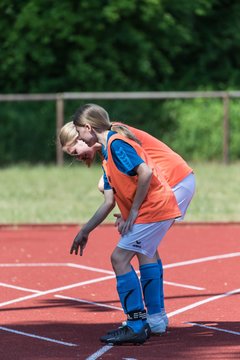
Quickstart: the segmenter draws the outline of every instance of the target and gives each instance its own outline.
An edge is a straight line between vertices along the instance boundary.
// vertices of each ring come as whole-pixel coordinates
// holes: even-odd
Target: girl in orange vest
[[[174,194],[158,168],[154,164],[132,132],[122,125],[111,125],[107,112],[102,108],[93,104],[87,104],[79,109],[76,113],[73,120],[80,137],[89,147],[99,142],[102,146],[104,173],[104,188],[105,200],[94,215],[75,237],[70,252],[82,255],[88,239],[89,233],[102,222],[113,208],[116,201],[121,212],[122,220],[119,228],[121,235],[119,242],[112,254],[111,259],[112,265],[116,275],[118,293],[124,311],[127,315],[127,321],[126,325],[102,337],[101,341],[114,344],[127,343],[143,343],[147,337],[146,332],[147,328],[140,284],[137,276],[131,265],[132,257],[137,256],[140,265],[141,283],[148,315],[147,320],[150,326],[157,324],[161,316],[161,302],[159,290],[160,284],[160,272],[156,254],[159,243],[173,223],[177,217],[181,216]]]
[[[119,123],[114,122],[113,124],[123,125],[129,129],[140,141],[143,148],[154,162],[154,166],[159,166],[164,176],[168,183],[172,188],[181,212],[181,218],[176,219],[176,221],[182,220],[191,201],[195,191],[195,177],[192,168],[187,164],[183,158],[162,142],[149,134],[143,131],[118,122]],[[63,150],[77,159],[84,162],[89,168],[94,160],[96,153],[101,153],[101,145],[97,143],[90,147],[81,140],[78,140],[78,134],[72,121],[63,126],[60,133],[60,140]],[[158,262],[160,270],[160,285],[161,307],[161,320],[158,318],[157,326],[152,327],[152,332],[161,334],[165,332],[168,325],[168,318],[165,309],[164,302],[163,279],[163,269],[162,262],[157,251]],[[102,177],[99,182],[98,187],[101,192],[104,192],[104,182]],[[115,224],[121,228],[121,218],[116,214],[117,219]]]

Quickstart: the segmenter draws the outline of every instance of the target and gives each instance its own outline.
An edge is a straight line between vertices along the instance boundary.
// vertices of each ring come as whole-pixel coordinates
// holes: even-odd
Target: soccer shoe
[[[114,331],[109,334],[108,332],[107,335],[100,337],[100,341],[108,344],[119,345],[124,344],[122,343],[142,344],[147,340],[147,337],[144,326],[139,333],[135,333],[129,326],[125,325],[126,326],[121,327]]]
[[[149,339],[151,334],[151,329],[148,323],[146,322],[144,325],[144,327],[147,339]],[[127,322],[125,321],[123,322],[122,323],[122,324],[117,330],[122,328],[126,326],[127,326]],[[108,334],[112,334],[117,331],[116,330],[116,329],[112,330],[111,330],[106,333]]]
[[[166,331],[166,325],[164,320],[161,314],[162,313],[157,313],[151,315],[147,314],[147,321],[150,327],[152,335],[153,334],[161,335],[164,334]]]

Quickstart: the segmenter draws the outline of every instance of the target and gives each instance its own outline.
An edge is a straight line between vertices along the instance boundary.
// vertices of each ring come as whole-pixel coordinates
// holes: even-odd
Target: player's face
[[[70,155],[75,157],[76,159],[85,163],[88,167],[91,165],[94,160],[95,156],[95,149],[88,146],[87,144],[80,140],[76,140],[76,142],[66,148],[66,152]]]
[[[79,140],[81,140],[85,142],[89,147],[93,146],[98,140],[96,134],[92,128],[89,124],[87,124],[80,126],[76,126],[76,129],[79,135]]]

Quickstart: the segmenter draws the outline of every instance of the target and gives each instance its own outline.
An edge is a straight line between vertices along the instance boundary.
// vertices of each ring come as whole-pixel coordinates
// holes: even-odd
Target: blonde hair
[[[85,104],[78,109],[72,117],[74,126],[83,126],[88,123],[97,133],[101,133],[102,131],[111,130],[116,132],[136,142],[141,145],[141,143],[136,137],[124,124],[119,125],[110,123],[109,115],[105,109],[95,104]]]
[[[73,121],[71,121],[67,123],[61,128],[59,135],[59,138],[62,148],[67,147],[65,146],[70,145],[77,141],[78,137],[78,133],[74,124]]]

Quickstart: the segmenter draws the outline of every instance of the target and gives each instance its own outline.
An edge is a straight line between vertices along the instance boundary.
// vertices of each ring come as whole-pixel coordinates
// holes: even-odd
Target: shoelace
[[[124,326],[122,326],[114,331],[115,332],[111,333],[112,336],[116,336],[121,335],[126,333],[128,329],[128,326],[126,325]]]

